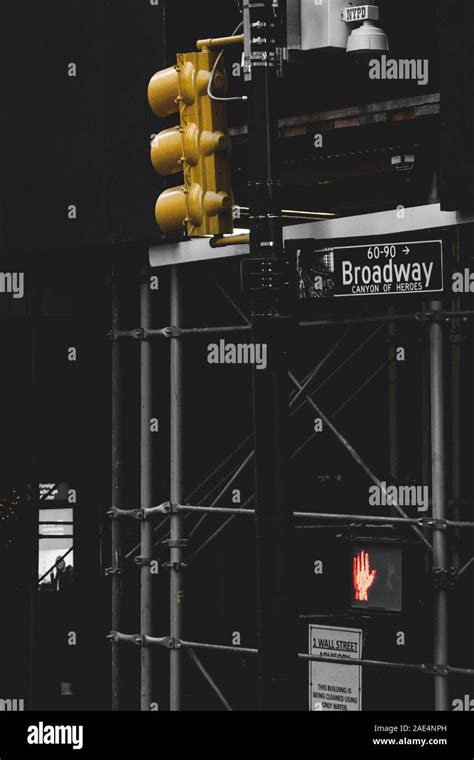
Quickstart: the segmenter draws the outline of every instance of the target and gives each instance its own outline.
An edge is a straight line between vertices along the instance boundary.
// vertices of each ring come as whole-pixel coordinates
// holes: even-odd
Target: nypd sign
[[[362,22],[368,20],[378,20],[379,16],[379,10],[378,6],[370,5],[364,5],[354,6],[349,4],[341,10],[341,19],[347,23]]]
[[[299,298],[303,300],[332,297],[346,297],[390,295],[417,295],[443,291],[443,250],[442,241],[422,241],[405,243],[380,243],[369,245],[335,248],[328,248],[321,250],[299,250],[297,258]]]

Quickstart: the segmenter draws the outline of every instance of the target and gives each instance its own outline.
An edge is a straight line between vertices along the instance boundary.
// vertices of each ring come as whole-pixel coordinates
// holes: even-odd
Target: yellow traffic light
[[[178,54],[176,66],[159,72],[151,79],[148,90],[149,103],[154,113],[161,118],[180,112],[180,125],[163,131],[156,136],[151,146],[151,160],[156,171],[161,175],[184,174],[184,184],[161,193],[156,205],[156,219],[163,232],[174,232],[184,229],[190,237],[228,234],[233,232],[233,219],[232,214],[233,200],[230,179],[230,146],[227,132],[225,104],[209,97],[208,91],[214,67],[212,90],[221,97],[226,93],[226,78],[219,61],[216,65],[217,54],[211,48],[195,53]]]

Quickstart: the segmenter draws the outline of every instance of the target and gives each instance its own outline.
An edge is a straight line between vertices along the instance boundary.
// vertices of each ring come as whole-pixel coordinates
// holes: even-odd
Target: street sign
[[[362,666],[316,661],[310,662],[309,675],[309,710],[322,712],[333,711],[362,711]],[[342,660],[353,659],[362,659],[362,630],[356,629],[309,625],[309,650],[312,655],[323,657],[337,658]]]
[[[302,245],[297,252],[298,294],[300,300],[311,300],[323,298],[331,298],[403,295],[417,295],[443,291],[443,245],[442,240],[400,243],[377,243],[344,247],[332,247],[316,250],[312,247]]]

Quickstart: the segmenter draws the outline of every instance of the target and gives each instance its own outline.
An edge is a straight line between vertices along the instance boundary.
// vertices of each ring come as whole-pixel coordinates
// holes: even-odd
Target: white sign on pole
[[[311,661],[309,669],[309,697],[310,711],[362,711],[362,666]],[[344,659],[362,659],[362,630],[312,625],[309,628],[309,648],[310,654],[321,657]]]

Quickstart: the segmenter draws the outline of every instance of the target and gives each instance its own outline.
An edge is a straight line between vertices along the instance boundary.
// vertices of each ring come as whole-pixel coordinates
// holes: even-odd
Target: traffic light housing
[[[230,178],[230,143],[227,131],[225,104],[210,97],[209,86],[212,77],[212,93],[219,97],[224,97],[226,92],[226,76],[217,53],[212,49],[204,48],[201,52],[177,54],[177,66],[156,73],[151,80],[148,89],[148,99],[153,112],[159,117],[164,118],[175,113],[180,114],[180,124],[157,134],[151,145],[151,158],[154,168],[160,175],[165,176],[183,172],[184,181],[182,185],[165,190],[158,198],[155,211],[156,219],[163,232],[168,233],[183,230],[191,237],[214,236],[233,233],[233,201]]]

